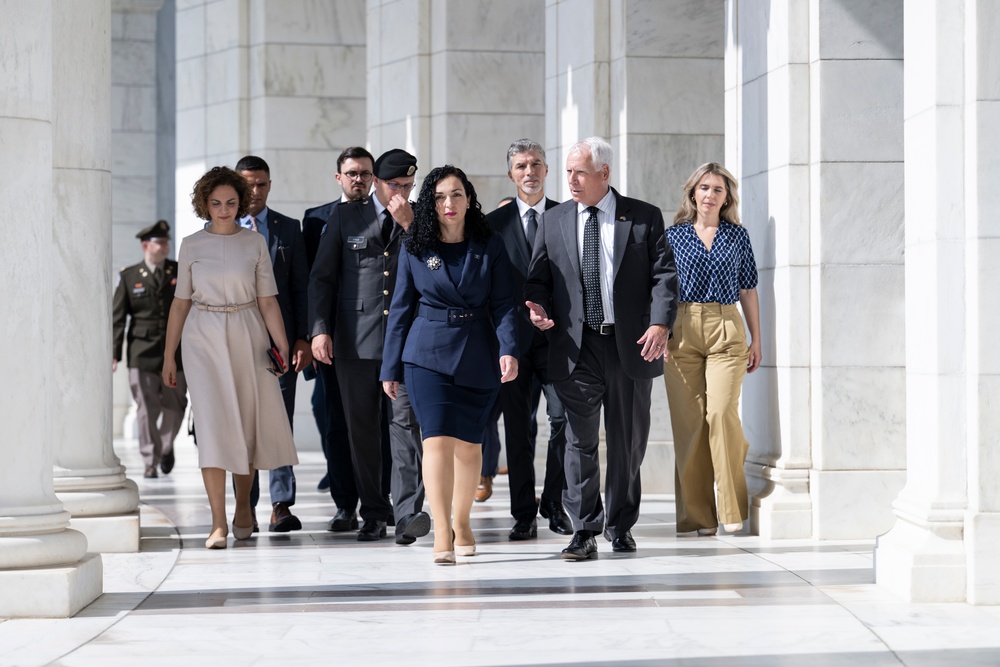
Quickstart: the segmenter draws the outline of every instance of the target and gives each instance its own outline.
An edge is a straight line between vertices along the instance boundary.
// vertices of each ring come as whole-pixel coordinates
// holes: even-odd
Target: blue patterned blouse
[[[677,223],[666,230],[667,239],[674,253],[677,270],[681,302],[733,304],[739,301],[739,290],[757,287],[758,274],[748,232],[745,228],[722,220],[709,252],[698,236],[691,222]]]

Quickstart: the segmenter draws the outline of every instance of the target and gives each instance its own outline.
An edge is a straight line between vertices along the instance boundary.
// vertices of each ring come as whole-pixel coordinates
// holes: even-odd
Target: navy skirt
[[[459,386],[454,383],[454,378],[407,362],[404,366],[404,378],[408,395],[420,428],[422,438],[441,436],[453,437],[471,443],[481,443],[493,406],[499,393],[499,388],[487,389]]]

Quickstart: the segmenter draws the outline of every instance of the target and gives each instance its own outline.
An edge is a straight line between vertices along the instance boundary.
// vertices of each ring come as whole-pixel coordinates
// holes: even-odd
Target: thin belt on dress
[[[221,306],[213,306],[197,302],[194,302],[195,307],[201,310],[212,312],[221,312],[230,313],[256,306],[257,304],[256,300],[247,303]]]

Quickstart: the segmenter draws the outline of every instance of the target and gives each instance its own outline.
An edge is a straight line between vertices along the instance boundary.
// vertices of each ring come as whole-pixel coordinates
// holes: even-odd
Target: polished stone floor
[[[723,667],[759,665],[858,666],[1000,665],[1000,608],[952,604],[905,604],[872,583],[872,542],[766,541],[746,535],[678,539],[674,533],[671,496],[645,496],[641,521],[633,531],[639,546],[638,554],[612,554],[609,543],[599,540],[600,559],[581,563],[566,563],[556,556],[568,540],[541,527],[537,542],[508,543],[507,490],[502,476],[492,499],[475,507],[474,521],[481,553],[450,568],[432,565],[430,538],[402,548],[389,539],[375,544],[358,544],[352,534],[332,534],[324,529],[333,509],[328,496],[314,491],[323,465],[319,452],[305,451],[298,469],[299,497],[295,510],[305,525],[301,532],[279,535],[264,533],[219,552],[203,549],[209,515],[192,445],[179,442],[178,466],[170,476],[138,481],[142,497],[142,546],[139,554],[105,555],[105,594],[74,618],[0,620],[0,665],[124,666],[275,665],[596,665]],[[130,470],[141,470],[134,442],[121,441],[115,447]],[[260,505],[263,522],[267,519],[265,496]]]

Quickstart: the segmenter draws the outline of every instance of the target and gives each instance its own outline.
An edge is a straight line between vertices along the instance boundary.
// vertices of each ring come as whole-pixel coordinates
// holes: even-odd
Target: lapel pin
[[[440,258],[435,255],[431,255],[426,261],[427,267],[431,270],[436,270],[440,268],[442,263]]]

